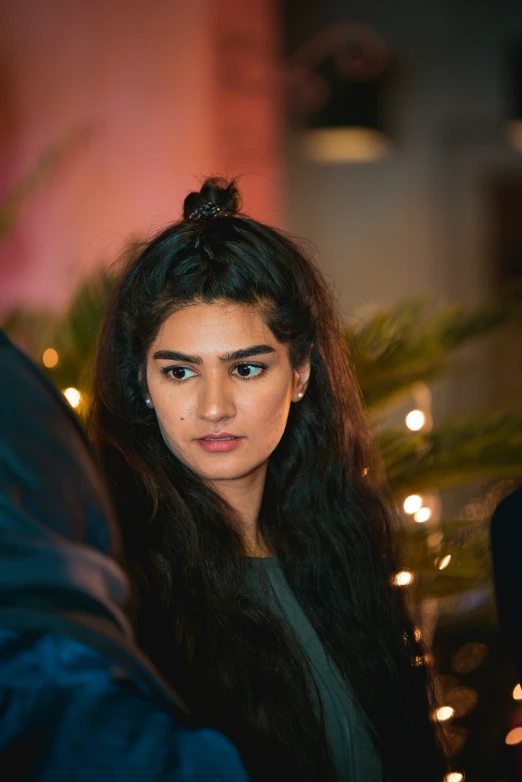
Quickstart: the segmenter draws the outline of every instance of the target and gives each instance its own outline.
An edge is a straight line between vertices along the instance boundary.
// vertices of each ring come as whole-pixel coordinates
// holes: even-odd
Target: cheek
[[[256,398],[249,399],[244,409],[253,428],[271,439],[279,440],[282,435],[286,425],[291,401],[291,389],[283,385],[282,388],[278,388],[274,390],[268,390]]]
[[[153,389],[149,387],[154,400],[156,416],[164,434],[171,441],[182,440],[185,429],[193,416],[191,409],[190,400],[185,399],[182,395],[170,392],[170,389],[164,387]]]

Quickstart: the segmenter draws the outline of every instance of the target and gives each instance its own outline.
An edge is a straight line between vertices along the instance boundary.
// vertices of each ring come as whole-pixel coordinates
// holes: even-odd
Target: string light
[[[421,636],[422,636],[420,628],[416,627],[414,629],[414,637],[415,641],[419,642],[421,640]]]
[[[444,782],[462,782],[465,778],[463,773],[459,772],[451,772],[444,776]]]
[[[42,356],[42,361],[43,365],[47,368],[53,368],[58,364],[59,358],[57,351],[52,348],[47,348],[44,352]]]
[[[414,576],[412,572],[407,570],[403,570],[395,574],[392,580],[393,585],[404,587],[412,584],[414,580]]]
[[[431,516],[431,510],[426,507],[421,507],[414,515],[414,520],[419,523],[423,523],[427,521]]]
[[[522,742],[522,727],[518,727],[511,730],[507,735],[504,742],[508,745],[514,745],[518,744]]]
[[[520,684],[517,684],[513,691],[512,696],[514,700],[522,700],[522,689]]]
[[[439,570],[443,570],[448,567],[451,561],[452,557],[451,555],[446,555],[440,562],[438,566]]]
[[[409,412],[405,419],[407,427],[412,431],[418,431],[423,428],[426,422],[426,418],[423,412],[417,409]]]
[[[444,706],[437,708],[434,714],[435,721],[443,722],[447,721],[453,717],[454,713],[454,709],[449,706]]]
[[[403,504],[404,511],[409,515],[412,515],[416,513],[421,509],[422,505],[422,498],[418,495],[409,495],[405,500]]]
[[[80,403],[81,399],[81,394],[77,389],[73,387],[69,387],[63,391],[64,396],[65,396],[69,403],[73,408],[77,408]]]

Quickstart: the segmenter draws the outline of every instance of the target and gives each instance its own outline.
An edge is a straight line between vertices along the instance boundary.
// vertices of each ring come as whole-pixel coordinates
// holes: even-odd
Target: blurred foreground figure
[[[493,515],[491,523],[491,542],[495,587],[500,626],[511,642],[516,668],[522,682],[522,486],[499,503]]]
[[[128,592],[125,577],[113,558],[119,546],[108,502],[82,430],[61,396],[37,369],[0,332],[0,780],[51,782],[70,780],[77,782],[124,781],[163,782],[242,782],[247,779],[234,747],[215,731],[191,727],[183,707],[136,648],[121,608]]]

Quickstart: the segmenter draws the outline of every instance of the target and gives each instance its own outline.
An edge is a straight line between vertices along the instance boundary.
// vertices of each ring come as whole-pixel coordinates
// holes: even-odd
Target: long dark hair
[[[291,634],[249,587],[248,568],[232,509],[205,483],[169,451],[162,438],[154,413],[143,404],[143,376],[146,353],[166,316],[189,303],[223,300],[261,307],[270,330],[287,348],[294,368],[311,354],[311,376],[305,399],[292,407],[284,436],[270,459],[259,521],[262,535],[276,553],[289,583],[326,648],[354,692],[372,730],[388,776],[394,780],[440,780],[444,769],[430,717],[426,667],[413,662],[424,660],[399,588],[391,584],[396,568],[390,521],[380,490],[381,479],[358,390],[330,293],[318,269],[287,236],[240,213],[236,185],[212,178],[185,200],[184,217],[152,240],[124,272],[108,309],[97,352],[89,430],[98,450],[121,523],[128,565],[138,602],[136,626],[140,643],[199,718],[230,735],[238,744],[254,778],[325,780],[334,777],[320,715],[314,707],[304,658]]]

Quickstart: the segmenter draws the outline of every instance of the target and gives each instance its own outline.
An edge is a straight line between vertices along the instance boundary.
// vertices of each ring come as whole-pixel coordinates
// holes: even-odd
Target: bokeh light
[[[412,584],[414,580],[414,574],[410,571],[404,570],[399,572],[394,576],[393,580],[393,584],[397,586],[402,586],[400,587],[408,586]]]
[[[511,730],[507,735],[504,742],[508,745],[516,745],[522,742],[522,727],[518,727]]]
[[[405,500],[403,506],[404,510],[408,515],[412,515],[416,513],[421,509],[422,505],[422,497],[418,495],[409,495]]]
[[[421,507],[414,515],[414,520],[419,523],[423,523],[429,520],[431,516],[431,510],[426,507]]]
[[[69,403],[73,408],[77,408],[81,401],[81,393],[77,389],[73,387],[69,387],[63,391],[63,393]]]
[[[435,721],[443,722],[448,720],[452,718],[454,714],[454,709],[449,706],[444,706],[437,708],[434,714]]]
[[[42,361],[43,365],[47,368],[53,368],[58,364],[59,360],[59,356],[56,350],[52,348],[47,348],[44,352],[42,356]]]
[[[426,418],[423,412],[419,410],[411,410],[406,417],[406,424],[408,428],[412,431],[419,431],[425,424]]]
[[[455,672],[460,674],[469,672],[479,667],[487,656],[488,652],[488,648],[485,644],[477,642],[470,642],[461,646],[454,656],[452,662],[452,667]]]

